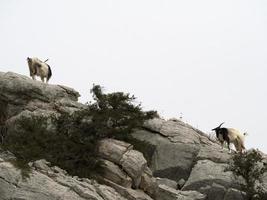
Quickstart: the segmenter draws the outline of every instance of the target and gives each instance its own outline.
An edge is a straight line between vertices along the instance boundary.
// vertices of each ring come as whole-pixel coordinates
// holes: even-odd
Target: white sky
[[[136,96],[146,110],[151,109],[158,110],[161,115],[166,118],[183,116],[183,120],[207,133],[222,122],[226,122],[224,127],[233,127],[249,133],[246,142],[247,148],[255,147],[267,152],[267,133],[266,129],[267,117],[267,78],[267,1],[261,0],[227,0],[221,1],[209,0],[161,0],[124,0],[118,1],[68,0],[0,0],[0,71],[12,71],[29,76],[26,58],[36,56],[44,60],[48,57],[53,73],[50,83],[70,86],[80,92],[81,96],[80,101],[85,102],[91,100],[90,89],[94,83],[105,87],[107,92],[121,91],[130,93]]]

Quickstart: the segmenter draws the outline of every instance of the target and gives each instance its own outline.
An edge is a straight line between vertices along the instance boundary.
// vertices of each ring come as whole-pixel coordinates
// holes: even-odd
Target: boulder
[[[152,170],[154,176],[158,177],[167,178],[176,181],[182,178],[187,179],[190,174],[192,168],[194,163],[194,159],[198,152],[200,147],[195,144],[183,143],[183,141],[177,143],[173,142],[169,139],[158,134],[153,133],[146,130],[138,130],[131,134],[136,139],[140,141],[148,144],[155,147],[152,153],[151,151],[151,161],[149,166]],[[147,150],[145,149],[137,149],[143,152]]]

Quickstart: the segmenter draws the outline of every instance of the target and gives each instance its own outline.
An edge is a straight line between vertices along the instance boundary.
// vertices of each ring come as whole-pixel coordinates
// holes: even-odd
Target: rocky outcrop
[[[109,171],[117,171],[117,174],[121,174],[121,177],[127,178],[133,181],[132,182],[131,184],[126,184],[130,187],[137,188],[139,188],[141,182],[141,178],[147,167],[147,162],[143,156],[143,154],[137,151],[132,149],[132,145],[124,142],[112,139],[104,139],[99,142],[98,149],[98,153],[100,157],[107,159],[108,160],[103,162],[105,163],[109,163],[114,162],[114,164],[108,164],[110,165],[109,169],[114,169]],[[118,181],[113,181],[116,179],[110,179],[112,181],[118,184]],[[109,179],[107,175],[103,177]]]
[[[144,127],[147,130],[138,130],[132,134],[134,138],[149,144],[155,147],[155,149],[151,159],[151,168],[155,176],[172,179],[172,180],[177,181],[181,179],[187,179],[189,176],[192,168],[194,164],[196,158],[199,152],[203,145],[207,145],[208,146],[213,144],[208,138],[192,127],[180,121],[167,121],[158,118],[158,119],[149,120]]]
[[[44,123],[46,124],[47,129],[53,130],[54,126],[52,119],[56,117],[61,113],[65,112],[70,113],[85,107],[86,106],[78,102],[79,93],[75,91],[75,90],[65,86],[45,84],[39,81],[35,81],[25,76],[10,72],[5,73],[0,73],[0,106],[1,110],[0,119],[0,126],[4,122],[9,130],[19,129],[22,127],[16,127],[17,121],[23,119],[40,118],[46,119]]]
[[[7,158],[3,159],[1,157],[0,162],[0,199],[6,200],[10,199],[31,200],[35,199],[42,200],[56,200],[60,199],[69,200],[84,200],[88,199],[101,200],[124,200],[125,198],[120,195],[112,188],[104,185],[100,185],[95,181],[87,179],[83,179],[76,177],[72,177],[68,176],[66,172],[58,167],[51,167],[49,163],[44,160],[41,160],[31,163],[30,162],[31,170],[30,174],[28,178],[23,178],[21,171],[12,165]]]
[[[107,163],[114,162],[109,166],[114,170],[108,169],[103,171],[110,172],[109,176],[104,174],[98,174],[98,180],[114,188],[124,197],[126,193],[127,198],[131,199],[136,199],[132,196],[129,198],[129,194],[133,194],[140,189],[150,196],[145,196],[143,195],[142,199],[151,199],[151,198],[159,200],[170,199],[204,199],[205,195],[195,191],[180,191],[176,190],[178,184],[173,181],[167,179],[155,178],[152,173],[152,172],[147,166],[147,162],[141,153],[135,150],[133,150],[133,146],[125,142],[119,141],[112,139],[104,139],[99,142],[98,149],[98,154],[99,156],[108,160],[104,162]],[[122,184],[121,182],[125,183],[125,182],[129,183],[125,180],[132,180],[131,184]],[[111,176],[115,173],[113,172],[116,171],[117,176]],[[122,177],[118,181],[118,177]],[[127,177],[131,177],[131,179],[127,179]],[[132,188],[136,189],[138,190],[132,190]]]
[[[153,199],[160,200],[168,199],[169,187],[163,183],[158,183],[151,170],[147,165],[147,162],[142,153],[134,149],[133,145],[125,142],[112,139],[104,139],[98,143],[98,156],[101,161],[101,172],[95,176],[96,180],[87,179],[69,176],[66,171],[55,166],[51,166],[46,160],[40,160],[30,163],[31,172],[28,178],[25,178],[19,169],[13,165],[15,159],[11,154],[2,152],[0,155],[0,199],[25,199],[29,200],[34,199],[96,199],[103,200],[114,199],[149,200]],[[64,86],[45,84],[38,81],[34,81],[27,77],[10,72],[6,73],[0,73],[0,105],[3,112],[0,117],[2,122],[7,126],[9,131],[19,132],[21,127],[17,127],[17,121],[23,119],[30,119],[42,117],[42,121],[36,123],[44,123],[46,128],[52,134],[55,127],[53,119],[65,112],[71,113],[86,106],[77,101],[79,96],[78,92],[70,88]],[[195,199],[180,191],[179,193],[175,192],[173,196],[179,199]]]
[[[45,84],[39,81],[34,81],[27,77],[12,72],[0,73],[0,101],[7,106],[8,117],[13,116],[25,110],[31,111],[42,110],[43,112],[50,111],[55,111],[66,110],[70,112],[85,106],[77,102],[79,96],[80,96],[78,92],[68,87],[59,85],[55,85]]]
[[[206,199],[226,200],[231,199],[242,200],[244,195],[241,195],[239,184],[243,179],[236,179],[231,171],[227,171],[228,166],[231,156],[225,149],[223,152],[219,144],[211,139],[205,134],[189,125],[179,120],[165,120],[158,118],[146,122],[143,130],[136,130],[132,135],[141,145],[139,143],[139,150],[144,153],[150,151],[149,156],[151,160],[149,167],[151,168],[154,176],[171,179],[177,183],[177,188],[183,191],[194,190],[206,195]]]
[[[196,191],[179,191],[168,186],[167,180],[159,182],[153,176],[151,170],[147,167],[147,163],[142,154],[136,150],[132,150],[130,144],[112,139],[105,139],[99,142],[99,156],[106,155],[106,150],[109,149],[111,154],[116,152],[121,159],[115,163],[108,160],[102,157],[102,170],[96,177],[97,181],[84,178],[72,177],[67,174],[67,172],[55,166],[51,166],[49,162],[41,160],[29,163],[30,169],[29,177],[24,177],[23,172],[12,164],[16,158],[9,153],[3,151],[0,155],[0,199],[23,199],[27,200],[38,199],[59,199],[70,200],[74,199],[81,200],[85,199],[106,200],[128,199],[133,200],[177,200],[182,199],[184,200],[205,199],[206,196]],[[113,150],[110,146],[119,146]],[[123,151],[124,147],[128,147],[128,151]],[[118,152],[118,149],[122,149],[121,153]],[[124,165],[125,162],[130,164]],[[127,157],[131,154],[131,158]]]
[[[176,119],[167,120],[156,118],[146,122],[143,128],[131,133],[132,141],[126,142],[113,139],[103,139],[98,143],[97,156],[100,161],[101,170],[95,175],[94,179],[79,178],[68,175],[66,171],[50,164],[44,160],[35,161],[29,164],[31,170],[29,177],[25,178],[22,171],[12,164],[16,158],[9,152],[0,152],[0,200],[16,199],[27,200],[39,199],[44,200],[62,199],[79,200],[87,199],[104,200],[128,199],[133,200],[218,200],[242,200],[244,194],[240,192],[239,183],[242,179],[236,179],[231,171],[226,170],[231,156],[227,151],[221,151],[220,145],[205,134],[186,123]],[[74,90],[65,86],[45,84],[38,81],[34,81],[27,77],[10,72],[0,74],[0,107],[3,112],[0,113],[0,128],[4,124],[10,130],[18,129],[16,123],[19,119],[41,117],[46,119],[45,124],[50,131],[55,129],[52,118],[66,112],[71,113],[86,106],[78,102],[79,93]],[[264,185],[267,192],[267,172],[264,177]]]
[[[237,183],[236,186],[234,185],[235,181],[234,182],[234,177],[231,171],[226,171],[227,167],[227,164],[217,163],[215,163],[209,160],[199,160],[195,165],[193,168],[189,178],[186,183],[183,187],[183,190],[194,190],[199,189],[203,190],[207,188],[211,188],[212,185],[215,184],[227,187],[233,186],[238,187]]]

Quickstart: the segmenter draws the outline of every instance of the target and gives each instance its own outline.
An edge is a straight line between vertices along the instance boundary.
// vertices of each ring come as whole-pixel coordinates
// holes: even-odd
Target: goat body
[[[244,142],[245,136],[246,135],[239,132],[239,131],[233,128],[221,128],[222,123],[221,125],[213,129],[216,133],[216,136],[221,144],[223,149],[224,142],[227,142],[227,145],[230,152],[231,152],[230,145],[230,143],[233,143],[235,147],[235,149],[239,152],[243,152],[243,150],[245,150]]]
[[[27,60],[30,72],[30,75],[34,81],[35,79],[36,81],[35,76],[40,76],[43,83],[44,81],[45,77],[46,78],[46,82],[47,84],[52,75],[52,72],[50,66],[46,63],[45,63],[47,60],[44,62],[35,57],[31,58],[28,57]]]

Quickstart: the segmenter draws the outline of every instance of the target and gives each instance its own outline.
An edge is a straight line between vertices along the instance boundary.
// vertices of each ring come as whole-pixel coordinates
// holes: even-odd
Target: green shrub
[[[47,127],[47,122],[46,118],[39,116],[35,116],[29,117],[23,116],[16,120],[16,125],[8,129],[4,142],[2,145],[3,149],[12,152],[16,156],[16,160],[12,160],[12,164],[17,167],[21,169],[23,177],[27,177],[30,170],[28,163],[29,162],[43,158],[45,158],[49,153],[49,143],[50,145],[54,137],[51,137],[51,134],[47,134],[46,125]]]
[[[119,135],[128,135],[135,128],[141,127],[145,120],[158,116],[155,111],[143,112],[140,104],[136,105],[134,103],[135,97],[121,92],[117,92],[108,94],[104,94],[101,87],[98,85],[94,85],[91,91],[94,101],[93,103],[88,103],[87,108],[76,112],[72,114],[62,114],[58,121],[58,132],[66,136],[70,140],[75,143],[74,147],[79,147],[74,151],[73,157],[79,158],[75,164],[71,163],[71,169],[75,169],[75,174],[80,167],[82,172],[78,174],[81,176],[89,176],[82,174],[90,169],[90,171],[99,170],[99,163],[98,163],[95,148],[98,139],[114,137],[115,138]],[[65,170],[69,166],[64,166]]]
[[[105,134],[105,136],[111,137],[117,134],[121,134],[125,133],[126,134],[130,132],[135,128],[142,126],[144,121],[152,118],[158,116],[156,111],[150,111],[146,112],[142,111],[141,103],[135,105],[136,98],[127,93],[127,94],[121,92],[117,92],[108,94],[103,94],[102,89],[99,85],[94,85],[91,91],[93,93],[93,97],[95,101],[94,103],[90,104],[88,108],[92,114],[92,119],[94,126],[97,135]]]
[[[18,159],[18,166],[27,166],[27,163],[33,161],[40,159],[45,159],[53,165],[56,165],[66,170],[72,175],[76,175],[82,177],[91,177],[95,171],[100,170],[95,148],[98,140],[107,137],[116,137],[116,135],[128,134],[135,128],[141,127],[144,121],[157,115],[156,111],[143,112],[140,104],[134,105],[135,97],[119,92],[107,94],[103,94],[101,87],[97,85],[92,88],[94,103],[88,103],[87,108],[75,112],[71,114],[67,113],[62,113],[60,117],[50,117],[50,119],[41,116],[21,117],[16,123],[16,128],[9,130],[3,146],[4,149],[13,152]],[[52,123],[56,126],[56,130],[48,130],[48,123]]]
[[[267,195],[264,191],[262,186],[262,182],[263,174],[267,171],[267,167],[265,163],[263,163],[263,158],[261,153],[257,150],[253,149],[253,150],[242,153],[235,154],[233,157],[233,162],[230,163],[230,165],[229,169],[233,172],[235,176],[241,176],[245,179],[245,183],[240,183],[241,189],[246,193],[246,197],[250,200],[260,200],[267,199]]]

